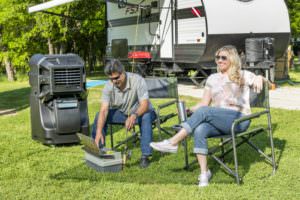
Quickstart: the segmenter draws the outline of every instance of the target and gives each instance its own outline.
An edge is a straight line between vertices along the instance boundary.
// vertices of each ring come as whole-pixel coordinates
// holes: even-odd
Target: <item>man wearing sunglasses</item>
[[[137,74],[133,73],[125,72],[124,67],[120,61],[116,59],[112,59],[106,63],[104,72],[108,77],[110,81],[107,82],[102,92],[101,107],[95,118],[92,130],[92,136],[95,140],[96,144],[100,146],[105,144],[105,136],[107,132],[107,124],[112,122],[117,123],[124,123],[126,129],[130,130],[135,124],[139,124],[141,135],[141,147],[142,155],[140,161],[140,167],[145,168],[150,164],[149,157],[153,153],[149,143],[152,141],[152,122],[156,117],[155,113],[149,100],[148,89],[145,80]]]

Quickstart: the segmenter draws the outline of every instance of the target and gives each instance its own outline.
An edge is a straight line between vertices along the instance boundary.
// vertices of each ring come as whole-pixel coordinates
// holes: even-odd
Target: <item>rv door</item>
[[[173,51],[173,23],[172,25],[173,17],[173,0],[164,0],[160,1],[160,16],[159,20],[160,20],[159,26],[160,44],[160,58],[163,59],[172,59],[174,54]]]

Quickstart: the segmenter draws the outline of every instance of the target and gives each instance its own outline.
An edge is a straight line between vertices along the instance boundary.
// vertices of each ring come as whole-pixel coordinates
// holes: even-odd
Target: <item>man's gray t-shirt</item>
[[[141,100],[149,99],[148,90],[145,80],[140,75],[128,72],[126,72],[126,85],[123,91],[120,90],[120,89],[113,85],[112,81],[108,81],[105,85],[102,94],[102,102],[110,103],[111,108],[118,109],[122,112],[127,115],[134,113],[137,109]],[[152,106],[150,105],[149,109]]]

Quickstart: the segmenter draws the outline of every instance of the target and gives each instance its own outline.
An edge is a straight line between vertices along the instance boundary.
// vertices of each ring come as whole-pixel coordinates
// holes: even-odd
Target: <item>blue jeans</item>
[[[156,119],[156,115],[154,111],[155,110],[149,110],[149,111],[138,117],[136,121],[139,125],[141,134],[141,138],[140,147],[142,152],[142,156],[148,156],[152,154],[152,149],[150,146],[150,142],[152,142],[152,134],[153,136],[152,127],[152,122]],[[119,124],[125,123],[126,119],[129,117],[117,109],[110,109],[103,129],[102,131],[104,138],[106,137],[108,124],[113,123],[121,123]],[[93,126],[92,127],[92,137],[95,138],[96,136],[97,125],[98,117],[99,113],[97,113],[95,117]]]
[[[194,153],[199,154],[207,155],[208,153],[207,138],[214,136],[222,135],[231,134],[231,128],[234,120],[243,116],[244,114],[240,112],[229,109],[214,107],[205,106],[200,108],[194,112],[192,116],[185,122],[181,124],[184,129],[190,134],[194,133]],[[237,126],[235,130],[237,133],[246,131],[250,124],[249,120],[241,123]]]

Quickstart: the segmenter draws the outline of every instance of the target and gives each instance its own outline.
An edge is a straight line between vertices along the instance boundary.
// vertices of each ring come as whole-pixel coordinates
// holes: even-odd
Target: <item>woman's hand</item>
[[[200,102],[194,106],[190,108],[190,109],[192,113],[196,111],[198,109],[203,106],[209,106],[209,105],[211,101],[211,97],[210,90],[209,90],[205,88],[204,91],[203,96],[201,100],[201,102]]]
[[[193,113],[193,112],[189,107],[188,109],[187,107],[186,112],[187,117],[191,116]]]
[[[203,106],[201,102],[197,104],[196,105],[191,107],[187,109],[187,113],[189,111],[191,113],[195,112],[196,110]]]
[[[263,85],[264,77],[260,75],[259,75],[257,76],[256,76],[253,82],[253,86],[254,90],[256,93],[260,93],[263,87]]]

